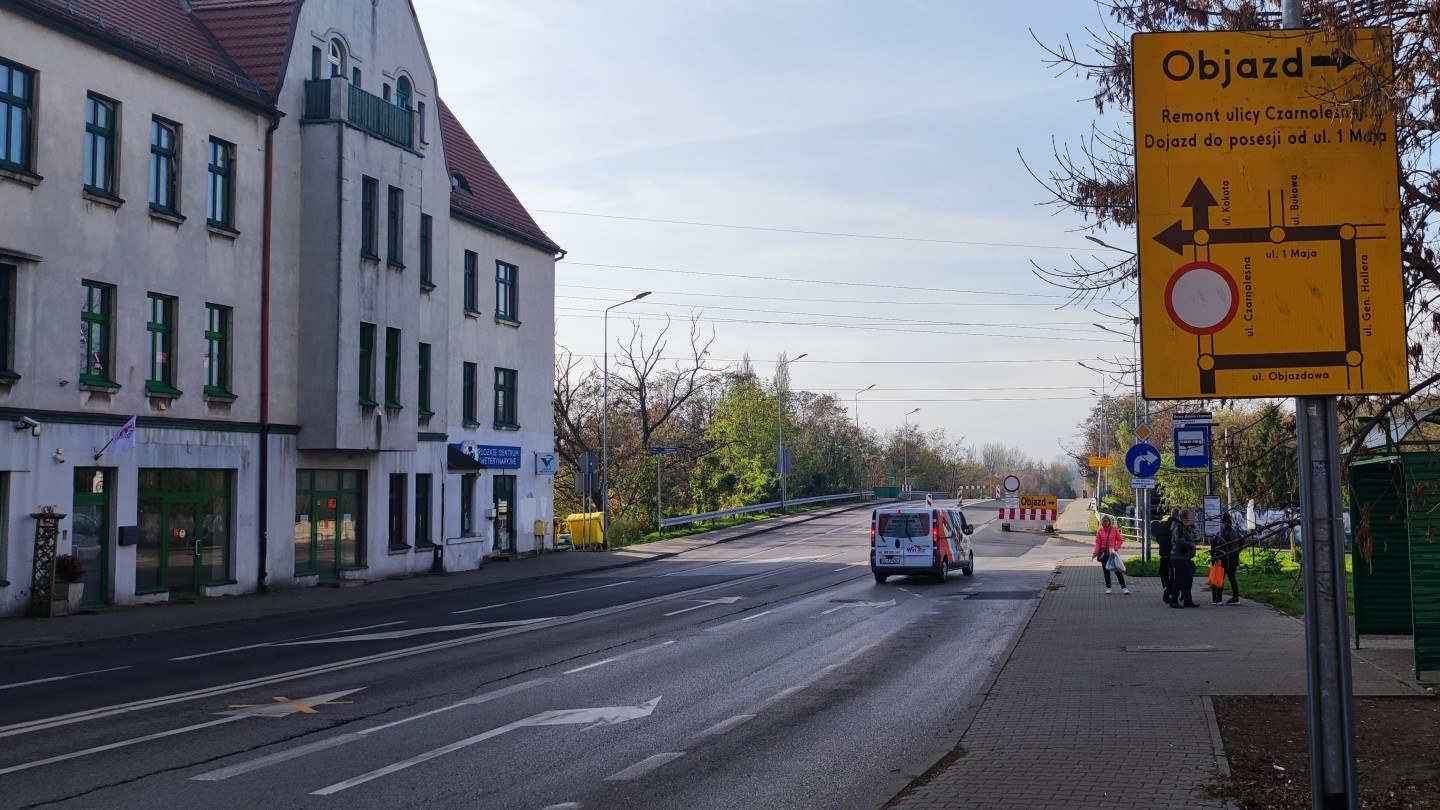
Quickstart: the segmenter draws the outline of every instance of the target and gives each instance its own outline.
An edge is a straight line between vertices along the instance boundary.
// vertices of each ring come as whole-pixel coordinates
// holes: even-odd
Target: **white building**
[[[485,554],[533,551],[536,524],[551,525],[553,477],[541,462],[553,450],[554,264],[561,250],[535,223],[442,101],[413,9],[405,0],[7,0],[0,2],[0,416],[17,426],[0,434],[0,616],[24,613],[30,601],[35,525],[30,515],[46,505],[65,514],[59,548],[86,561],[86,602],[124,604],[357,579],[370,580],[431,570],[436,543],[444,546],[447,571],[477,567]],[[105,446],[136,416],[135,439]]]

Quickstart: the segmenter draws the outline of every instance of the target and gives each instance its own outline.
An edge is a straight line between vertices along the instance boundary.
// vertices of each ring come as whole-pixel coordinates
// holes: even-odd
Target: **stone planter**
[[[79,611],[83,595],[84,582],[56,582],[54,586],[54,597],[51,604],[51,616],[55,617],[73,614]]]

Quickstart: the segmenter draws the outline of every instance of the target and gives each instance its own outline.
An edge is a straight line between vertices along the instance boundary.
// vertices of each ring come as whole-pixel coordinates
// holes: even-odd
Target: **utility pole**
[[[1313,808],[1355,808],[1359,806],[1350,664],[1343,531],[1339,485],[1340,469],[1337,404],[1334,396],[1302,396],[1296,398],[1296,432],[1298,449],[1303,555],[1311,784]],[[1282,28],[1304,28],[1301,0],[1283,0]]]

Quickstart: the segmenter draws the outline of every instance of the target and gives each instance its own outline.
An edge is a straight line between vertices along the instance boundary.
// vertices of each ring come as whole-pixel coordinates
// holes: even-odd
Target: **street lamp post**
[[[867,388],[858,390],[854,396],[855,402],[854,406],[855,422],[857,434],[856,439],[857,458],[856,463],[856,492],[863,490],[863,444],[860,433],[861,429],[858,407],[858,399],[859,395],[875,388],[876,384],[871,383]]]
[[[902,483],[902,492],[908,483],[908,417],[918,412],[922,409],[918,407],[905,415],[904,420],[904,427],[902,437],[902,456],[903,460]]]
[[[783,370],[787,364],[805,358],[809,353],[802,353],[794,358],[782,360],[777,366],[776,380],[778,389],[777,396],[777,423],[778,427],[777,436],[777,470],[780,482],[780,510],[782,514],[786,511],[787,489],[787,471],[785,466],[783,428],[787,386],[783,384]]]
[[[644,291],[627,300],[620,302],[605,309],[603,319],[603,335],[604,347],[602,353],[602,476],[601,499],[602,529],[602,549],[608,550],[608,509],[609,505],[608,492],[608,475],[609,471],[608,458],[608,316],[611,309],[642,299],[651,294],[651,291]]]

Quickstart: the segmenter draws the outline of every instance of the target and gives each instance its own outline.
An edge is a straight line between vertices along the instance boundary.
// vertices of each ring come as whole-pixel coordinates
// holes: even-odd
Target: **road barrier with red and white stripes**
[[[1054,522],[1057,518],[1058,509],[1052,508],[1011,508],[1001,507],[998,511],[998,516],[1001,521],[1039,521]]]

